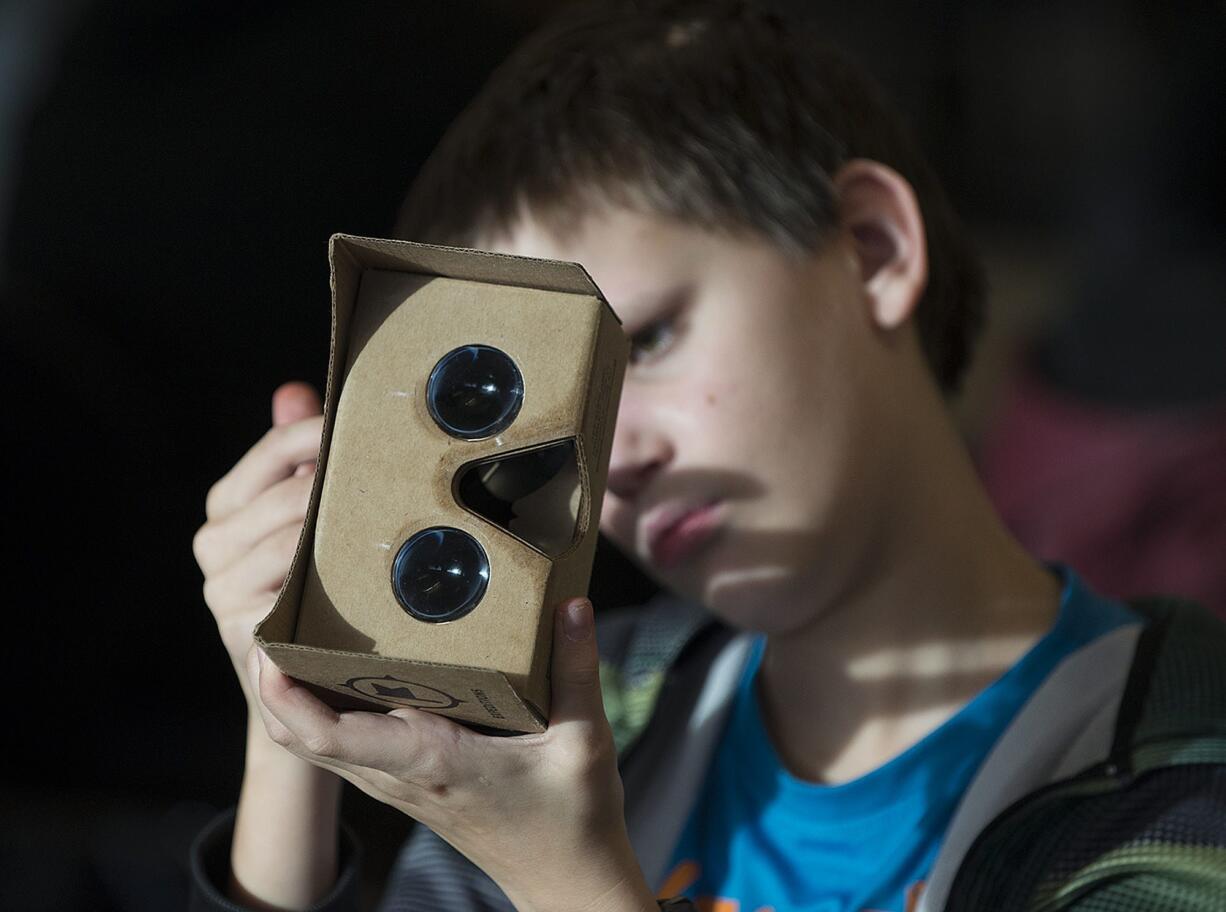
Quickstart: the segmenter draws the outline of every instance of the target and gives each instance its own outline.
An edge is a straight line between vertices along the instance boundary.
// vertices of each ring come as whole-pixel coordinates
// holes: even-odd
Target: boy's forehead
[[[481,239],[476,246],[495,252],[576,262],[584,266],[616,309],[646,306],[665,288],[689,276],[702,247],[701,233],[677,223],[623,209],[607,209],[576,219],[562,231],[530,214],[521,215],[506,232],[494,237]]]

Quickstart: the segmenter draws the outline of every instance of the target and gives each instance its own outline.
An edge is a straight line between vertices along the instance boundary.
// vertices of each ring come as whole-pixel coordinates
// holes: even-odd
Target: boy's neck
[[[943,723],[1018,660],[1052,625],[1060,603],[1060,581],[1022,550],[1004,527],[982,488],[966,451],[948,419],[917,423],[907,432],[909,477],[901,478],[892,513],[874,544],[874,554],[860,578],[844,580],[844,597],[805,628],[769,638],[757,684],[764,721],[781,759],[793,774],[811,781],[837,783],[851,780],[887,762]]]

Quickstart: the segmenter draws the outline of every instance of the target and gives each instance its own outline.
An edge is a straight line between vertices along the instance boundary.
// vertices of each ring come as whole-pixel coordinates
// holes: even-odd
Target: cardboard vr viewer
[[[320,455],[304,527],[286,580],[269,615],[255,629],[256,640],[278,667],[337,708],[387,709],[412,706],[481,726],[515,732],[544,731],[550,704],[549,666],[554,610],[564,599],[587,592],[628,345],[619,320],[581,266],[575,264],[339,234],[331,237],[332,336]]]

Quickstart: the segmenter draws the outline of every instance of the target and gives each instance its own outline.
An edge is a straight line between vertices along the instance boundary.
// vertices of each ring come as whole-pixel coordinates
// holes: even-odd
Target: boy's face
[[[589,215],[562,238],[527,216],[507,235],[481,240],[482,249],[578,262],[587,268],[621,319],[633,343],[617,420],[601,526],[605,534],[664,586],[703,603],[735,625],[778,633],[810,621],[816,608],[836,596],[834,577],[823,569],[853,561],[875,534],[868,521],[888,473],[889,444],[875,432],[891,408],[889,342],[871,321],[852,245],[840,234],[814,256],[790,258],[764,241],[711,234],[686,224],[618,209]]]

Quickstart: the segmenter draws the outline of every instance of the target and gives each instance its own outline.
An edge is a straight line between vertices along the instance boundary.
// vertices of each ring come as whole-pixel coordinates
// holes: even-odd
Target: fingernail
[[[256,649],[257,655],[257,659],[260,667],[263,668],[267,659],[266,655],[263,650],[257,647]]]
[[[582,642],[588,639],[592,631],[592,607],[590,602],[585,599],[568,603],[564,608],[563,617],[563,630],[568,639],[574,642]]]

